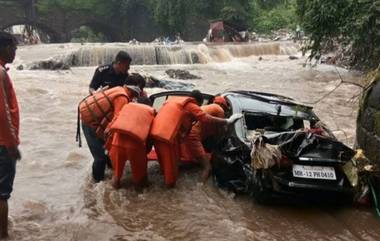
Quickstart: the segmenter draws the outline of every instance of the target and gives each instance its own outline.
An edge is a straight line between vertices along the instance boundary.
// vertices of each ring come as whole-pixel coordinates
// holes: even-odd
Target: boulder
[[[380,151],[379,153],[380,145],[380,89],[380,66],[378,69],[369,75],[367,82],[369,83],[368,87],[361,98],[359,111],[357,121],[356,138],[358,146],[363,149],[366,156],[371,160],[376,162],[380,165]]]
[[[63,60],[55,59],[47,59],[49,60],[44,60],[32,63],[29,67],[30,70],[36,70],[40,69],[49,70],[66,70],[70,69],[70,65],[64,61]]]
[[[155,77],[151,76],[145,76],[146,82],[146,87],[149,88],[162,88],[168,90],[191,90],[194,88],[194,84],[174,81],[165,80],[159,79]]]
[[[200,77],[192,74],[189,71],[177,69],[169,69],[164,72],[171,78],[176,79],[184,79],[182,80],[191,79],[201,79]]]

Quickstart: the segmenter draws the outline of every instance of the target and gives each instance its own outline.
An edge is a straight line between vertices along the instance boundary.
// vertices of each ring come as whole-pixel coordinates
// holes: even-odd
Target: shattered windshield
[[[304,128],[305,126],[303,119],[291,116],[283,116],[258,113],[244,112],[244,120],[247,131],[254,131],[259,130],[275,132],[291,131]]]

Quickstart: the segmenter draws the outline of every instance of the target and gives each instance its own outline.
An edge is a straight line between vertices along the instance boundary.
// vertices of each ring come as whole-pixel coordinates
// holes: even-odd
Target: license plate
[[[336,180],[336,176],[334,168],[332,167],[312,166],[298,165],[294,164],[296,165],[293,165],[293,176],[296,177],[300,178],[319,179],[332,180]]]

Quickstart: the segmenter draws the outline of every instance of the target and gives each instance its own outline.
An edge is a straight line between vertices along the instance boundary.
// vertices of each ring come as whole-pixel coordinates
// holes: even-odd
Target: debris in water
[[[177,69],[169,69],[164,72],[168,75],[168,76],[174,79],[185,79],[183,80],[190,79],[201,79],[201,77],[192,74],[191,75],[189,71]]]
[[[40,69],[51,70],[66,70],[70,69],[70,65],[66,63],[66,62],[62,60],[52,59],[47,59],[49,60],[44,60],[32,63],[29,67],[30,70],[36,70]]]
[[[169,90],[192,90],[195,86],[195,85],[190,83],[186,83],[174,81],[165,80],[159,79],[155,77],[151,76],[145,76],[146,82],[146,87],[149,88],[161,88]]]

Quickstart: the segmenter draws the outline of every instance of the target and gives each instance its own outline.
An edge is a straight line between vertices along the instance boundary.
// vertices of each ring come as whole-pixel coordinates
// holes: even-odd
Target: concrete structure
[[[86,26],[97,32],[102,32],[108,41],[124,41],[135,38],[141,41],[152,41],[156,35],[155,27],[149,17],[149,12],[143,8],[136,9],[134,16],[130,16],[133,23],[129,26],[120,26],[120,22],[116,20],[114,25],[111,19],[102,19],[90,14],[85,14],[73,11],[69,12],[61,11],[58,9],[51,10],[49,14],[43,15],[39,14],[36,6],[37,0],[0,0],[0,31],[12,26],[19,25],[29,25],[34,27],[48,35],[51,42],[65,42],[70,41],[73,31],[82,26]]]

